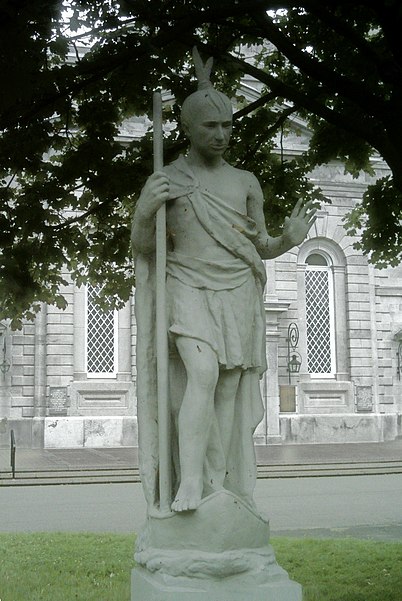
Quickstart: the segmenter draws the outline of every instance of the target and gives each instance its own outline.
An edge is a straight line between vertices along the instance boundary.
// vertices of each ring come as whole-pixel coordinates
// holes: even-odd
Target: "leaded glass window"
[[[88,377],[115,377],[117,372],[117,313],[113,310],[106,310],[100,307],[97,301],[101,290],[101,286],[89,286],[87,287],[86,320],[86,357],[87,373]]]
[[[332,271],[324,257],[314,253],[308,257],[305,275],[306,309],[307,353],[308,373],[317,374],[328,377],[335,373],[335,355],[333,289]]]

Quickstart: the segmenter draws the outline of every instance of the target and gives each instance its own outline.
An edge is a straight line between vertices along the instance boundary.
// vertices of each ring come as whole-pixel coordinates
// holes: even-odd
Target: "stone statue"
[[[244,509],[257,516],[253,500],[256,470],[252,433],[264,415],[259,380],[265,369],[265,317],[263,298],[266,274],[262,260],[277,257],[303,241],[315,218],[311,203],[298,202],[291,215],[285,222],[282,235],[273,239],[267,234],[263,212],[263,194],[256,177],[249,172],[232,167],[223,158],[232,132],[232,106],[228,97],[213,88],[209,78],[212,64],[211,59],[204,65],[196,51],[194,57],[199,89],[186,99],[182,107],[181,124],[190,144],[189,153],[148,178],[139,198],[133,221],[132,242],[136,260],[137,288],[136,292],[138,401],[140,468],[150,516],[158,517],[158,460],[155,399],[153,316],[153,281],[155,242],[155,215],[161,205],[166,202],[168,245],[166,277],[169,360],[173,487],[170,518],[176,515],[174,537],[180,532],[180,524],[189,524],[189,518],[200,521],[201,507],[207,499],[215,499],[225,499],[224,504],[240,501]],[[149,569],[153,561],[146,558],[151,526],[136,558]],[[178,557],[175,569],[166,572],[180,574]],[[199,553],[207,552],[201,544]]]

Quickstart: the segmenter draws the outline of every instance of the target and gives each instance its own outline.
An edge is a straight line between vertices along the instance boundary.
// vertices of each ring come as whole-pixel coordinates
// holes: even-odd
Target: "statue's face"
[[[224,108],[219,108],[206,104],[199,107],[199,110],[193,114],[187,123],[183,123],[183,127],[191,145],[191,149],[207,160],[213,159],[223,155],[228,146],[232,130],[232,115]]]

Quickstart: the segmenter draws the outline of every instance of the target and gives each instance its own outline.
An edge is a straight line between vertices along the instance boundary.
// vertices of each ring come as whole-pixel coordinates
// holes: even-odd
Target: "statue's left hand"
[[[316,219],[316,210],[313,206],[313,201],[309,201],[303,205],[303,199],[299,199],[294,208],[290,216],[285,218],[284,227],[282,237],[288,242],[291,247],[296,246],[302,243],[311,227]]]

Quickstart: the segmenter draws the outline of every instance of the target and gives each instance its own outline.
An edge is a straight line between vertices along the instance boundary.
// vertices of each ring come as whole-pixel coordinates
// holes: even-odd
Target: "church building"
[[[316,169],[310,177],[331,201],[318,211],[317,219],[304,243],[276,259],[266,262],[267,284],[265,292],[266,338],[268,369],[260,383],[266,412],[255,433],[256,444],[342,443],[391,441],[402,434],[402,267],[377,270],[353,245],[358,240],[348,236],[343,225],[343,217],[360,199],[374,178],[364,174],[356,179],[345,173],[343,164],[334,162]],[[68,448],[138,446],[136,411],[136,326],[134,314],[134,296],[120,311],[102,311],[96,304],[98,290],[91,286],[78,288],[72,283],[62,290],[69,304],[65,311],[44,304],[34,322],[26,322],[20,331],[11,331],[7,322],[0,323],[0,448],[10,446],[10,431],[14,431],[17,446],[21,448]],[[284,153],[288,156],[298,155],[306,148],[309,132],[296,118],[293,132],[284,139]],[[140,119],[129,124],[121,134],[123,139],[142,135],[146,122]],[[378,157],[372,164],[378,178],[390,171]],[[248,83],[245,88],[251,102],[259,95]]]

